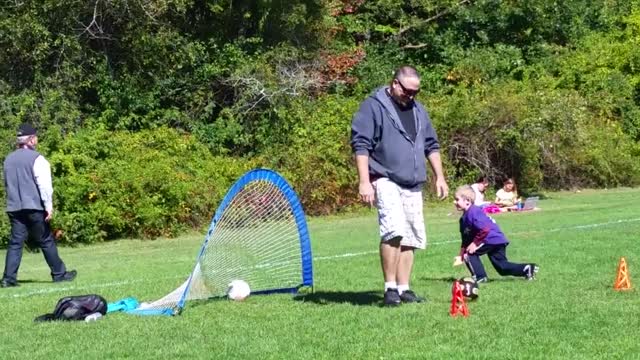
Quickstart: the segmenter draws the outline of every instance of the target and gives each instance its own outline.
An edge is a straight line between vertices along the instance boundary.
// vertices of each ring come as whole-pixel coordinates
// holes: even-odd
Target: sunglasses
[[[420,89],[412,90],[414,89],[408,89],[397,79],[394,80],[400,85],[400,86],[404,94],[409,97],[415,97],[420,91]]]

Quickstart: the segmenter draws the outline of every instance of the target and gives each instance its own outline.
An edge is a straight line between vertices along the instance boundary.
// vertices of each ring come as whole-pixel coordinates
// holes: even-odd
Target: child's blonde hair
[[[476,202],[475,201],[475,193],[471,186],[467,185],[463,185],[463,186],[458,187],[455,193],[455,197],[463,198],[464,199],[469,201],[472,203]]]

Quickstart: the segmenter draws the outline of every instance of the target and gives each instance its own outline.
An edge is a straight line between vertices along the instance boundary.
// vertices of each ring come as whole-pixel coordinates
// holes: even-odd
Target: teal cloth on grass
[[[139,305],[138,300],[132,297],[128,297],[108,304],[107,313],[119,311],[128,311],[136,309]]]

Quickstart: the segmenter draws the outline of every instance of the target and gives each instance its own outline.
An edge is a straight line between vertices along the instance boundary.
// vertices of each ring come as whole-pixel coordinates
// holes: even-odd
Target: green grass
[[[132,295],[143,301],[157,299],[172,290],[188,276],[203,238],[200,234],[154,241],[126,240],[79,248],[61,248],[61,255],[69,267],[80,271],[75,283],[50,284],[48,270],[41,254],[25,254],[19,275],[20,288],[0,289],[0,358],[27,358],[91,359],[96,358],[200,358],[295,359],[306,358],[393,359],[397,358],[586,359],[616,359],[640,357],[639,326],[640,302],[638,291],[618,292],[612,289],[619,257],[626,256],[633,286],[640,284],[640,203],[640,189],[601,190],[578,193],[554,193],[539,203],[543,211],[518,214],[501,214],[494,217],[512,242],[507,251],[512,261],[533,261],[542,268],[535,282],[499,277],[485,260],[492,281],[480,287],[480,299],[469,304],[469,318],[451,318],[449,314],[451,278],[466,276],[464,268],[450,266],[458,248],[458,215],[450,205],[428,203],[425,215],[430,246],[417,256],[411,288],[430,299],[428,304],[405,305],[395,309],[381,308],[382,282],[377,253],[377,221],[373,211],[356,216],[309,219],[314,254],[315,292],[295,299],[288,295],[254,296],[244,302],[212,301],[189,305],[180,317],[138,317],[113,313],[98,322],[33,324],[33,317],[50,311],[62,296],[99,293],[111,301]]]

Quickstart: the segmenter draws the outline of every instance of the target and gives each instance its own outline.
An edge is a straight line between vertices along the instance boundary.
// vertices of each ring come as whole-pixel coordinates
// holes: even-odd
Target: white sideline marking
[[[546,231],[548,232],[555,232],[564,230],[577,229],[594,228],[602,226],[617,224],[623,223],[634,222],[640,221],[640,218],[635,218],[631,219],[622,219],[614,221],[612,221],[604,223],[592,224],[574,226],[572,227],[560,228],[550,229]]]
[[[32,291],[15,294],[7,294],[0,297],[0,299],[15,298],[28,297],[38,295],[43,295],[52,293],[61,292],[72,290],[90,288],[106,288],[132,284],[137,283],[141,283],[149,281],[149,279],[138,279],[134,280],[129,280],[113,282],[98,284],[89,284],[82,286],[71,286],[50,288],[40,289]],[[175,276],[171,277],[164,277],[159,279],[167,279],[182,278],[185,276]]]
[[[313,258],[314,261],[323,260],[328,260],[341,258],[352,257],[360,256],[365,255],[376,254],[379,252],[377,251],[365,251],[367,252],[349,253],[341,254],[337,255],[325,256],[318,256]]]
[[[28,297],[72,290],[90,288],[105,288],[141,283],[149,281],[149,279],[139,279],[135,280],[127,280],[93,285],[89,284],[82,286],[72,286],[40,289],[32,291],[14,294],[5,294],[0,296],[0,299],[17,298]],[[511,234],[524,234],[534,232],[556,232],[566,230],[587,229],[624,223],[636,222],[640,221],[640,218],[633,218],[631,219],[623,219],[602,223],[581,225],[543,230],[524,231],[514,232]],[[313,261],[329,260],[378,254],[378,250],[362,252],[349,253],[327,256],[318,256],[313,258]],[[429,243],[427,245],[439,245],[459,242],[461,240],[449,240],[437,242]],[[176,276],[172,277],[164,277],[160,279],[172,279],[184,277],[185,276]]]

